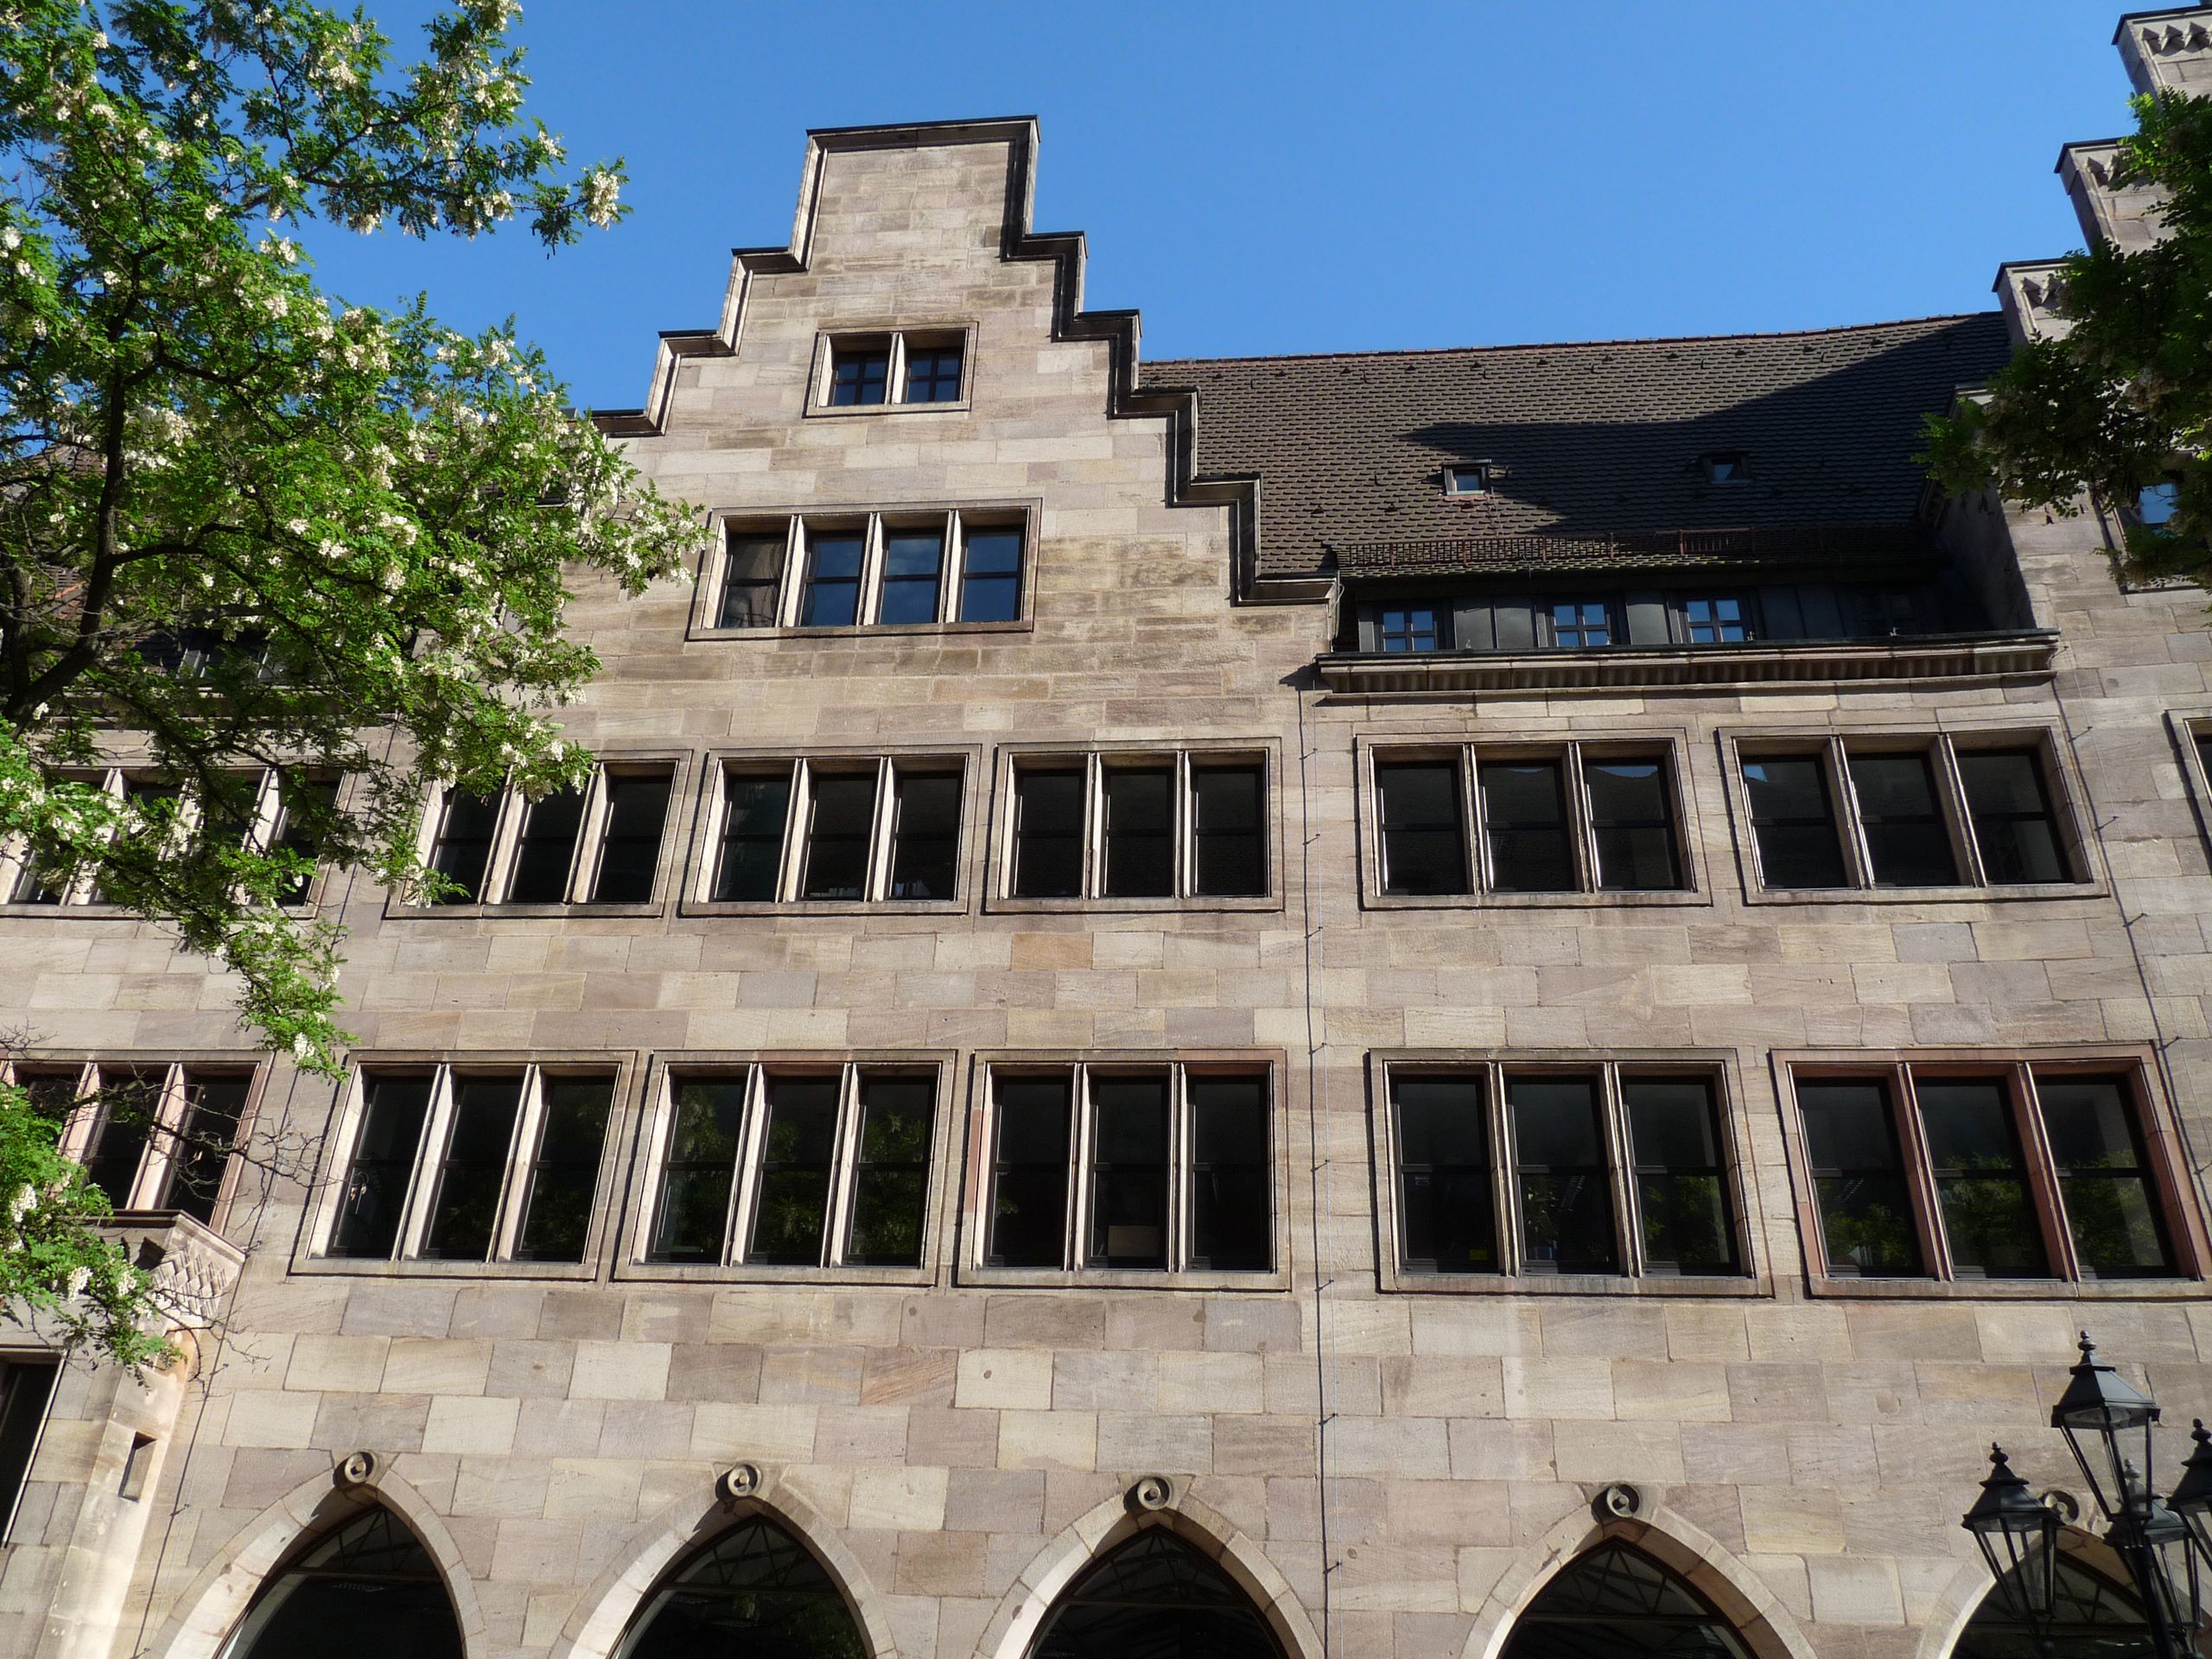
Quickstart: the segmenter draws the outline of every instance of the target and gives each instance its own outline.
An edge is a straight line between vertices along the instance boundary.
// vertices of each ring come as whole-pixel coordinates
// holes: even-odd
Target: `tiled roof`
[[[1524,565],[1626,533],[1903,526],[1913,522],[1925,480],[1916,461],[1923,415],[1944,410],[1956,389],[1984,381],[2009,353],[2001,318],[1991,313],[1796,334],[1278,358],[1166,360],[1143,367],[1145,389],[1197,388],[1197,474],[1261,478],[1260,575],[1287,578],[1383,563],[1374,550],[1425,547],[1429,569],[1451,564],[1446,544],[1467,543],[1469,569]],[[1490,461],[1497,470],[1486,496],[1452,499],[1442,493],[1442,468],[1453,461]],[[1732,451],[1748,456],[1748,481],[1707,482],[1700,457]],[[1761,537],[1762,552],[1789,539]]]

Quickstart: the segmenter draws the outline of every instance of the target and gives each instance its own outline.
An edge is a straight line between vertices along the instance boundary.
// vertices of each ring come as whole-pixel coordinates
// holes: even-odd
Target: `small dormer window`
[[[1489,493],[1491,467],[1487,462],[1465,462],[1447,466],[1444,470],[1444,491],[1448,497],[1478,497]]]
[[[1741,451],[1710,452],[1700,458],[1700,466],[1706,481],[1711,484],[1726,484],[1749,481],[1748,455]]]

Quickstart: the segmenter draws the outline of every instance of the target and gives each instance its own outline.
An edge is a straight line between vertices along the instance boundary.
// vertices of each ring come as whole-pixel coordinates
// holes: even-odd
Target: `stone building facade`
[[[2038,1486],[2077,1484],[2047,1417],[2083,1326],[2181,1422],[2212,1409],[2206,1193],[2212,639],[2202,591],[2116,588],[2101,523],[1935,498],[1913,466],[1918,425],[2050,318],[2035,266],[2007,266],[1999,313],[1793,335],[1147,364],[1135,315],[1084,308],[1082,239],[1030,229],[1034,124],[1007,120],[813,134],[789,247],[740,251],[717,324],[664,336],[646,406],[600,419],[717,531],[696,582],[574,607],[605,671],[569,718],[607,770],[579,804],[430,802],[431,851],[483,901],[426,905],[333,877],[308,896],[346,925],[353,1073],[334,1092],[243,1046],[222,984],[146,928],[79,902],[0,908],[0,1020],[35,1034],[24,1072],[82,1088],[92,1067],[157,1076],[168,1111],[238,1110],[258,1141],[312,1147],[309,1179],[241,1161],[214,1190],[79,1126],[149,1254],[191,1291],[184,1363],[146,1383],[10,1358],[22,1457],[0,1577],[0,1650],[30,1656],[268,1655],[286,1572],[379,1514],[474,1658],[639,1656],[696,1553],[766,1526],[844,1606],[858,1652],[948,1659],[1084,1651],[1064,1601],[1127,1545],[1177,1540],[1251,1642],[1292,1657],[1538,1655],[1560,1585],[1612,1544],[1649,1567],[1649,1628],[1687,1605],[1763,1659],[1935,1659],[1973,1646],[1990,1580],[1958,1523],[1998,1439]],[[2120,42],[2140,86],[2212,77],[2212,42],[2195,8],[2129,17]],[[2071,149],[2065,175],[2096,234],[2139,221]],[[2114,1569],[2076,1533],[2085,1583]]]

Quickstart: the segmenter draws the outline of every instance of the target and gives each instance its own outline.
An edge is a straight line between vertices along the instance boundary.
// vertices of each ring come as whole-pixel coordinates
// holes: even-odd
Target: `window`
[[[532,803],[514,789],[489,798],[448,787],[437,809],[427,864],[456,887],[432,902],[448,905],[644,905],[652,903],[674,780],[673,765],[615,760],[599,769],[582,788],[559,789]]]
[[[958,756],[871,757],[727,763],[711,839],[713,855],[705,898],[714,902],[764,904],[949,901],[956,899],[964,761]]]
[[[2186,1271],[2173,1195],[2183,1190],[2152,1151],[2142,1074],[2132,1064],[1998,1062],[1849,1064],[1805,1061],[1790,1067],[1819,1271],[1828,1277],[2037,1281],[2171,1277]]]
[[[1958,734],[1920,740],[1831,739],[1798,747],[1746,750],[1738,755],[1761,884],[1770,891],[1831,891],[2062,885],[2080,880],[2075,854],[2056,806],[2048,746],[2034,739]]]
[[[33,1109],[60,1121],[60,1149],[86,1167],[88,1178],[117,1211],[176,1211],[213,1227],[241,1130],[253,1077],[251,1070],[159,1062],[16,1065],[10,1079],[30,1092]]]
[[[939,328],[859,335],[830,340],[824,353],[819,404],[831,409],[853,410],[958,404],[963,400],[967,333]]]
[[[1447,644],[1447,631],[1440,626],[1440,609],[1433,604],[1385,606],[1378,613],[1377,635],[1382,651],[1387,653],[1425,652],[1436,651]]]
[[[1013,899],[1157,899],[1267,897],[1270,891],[1265,758],[1260,754],[1172,752],[1154,754],[1109,753],[1078,756],[1019,756],[1013,762],[1003,894]]]
[[[1550,751],[1479,748],[1444,756],[1377,756],[1374,766],[1381,857],[1380,892],[1386,896],[1454,896],[1471,893],[1510,894],[1681,891],[1688,888],[1671,751],[1618,751],[1610,746],[1577,744]],[[1475,782],[1471,800],[1463,796],[1459,779],[1470,767]]]
[[[338,779],[324,777],[289,773],[279,775],[276,799],[276,812],[274,836],[270,844],[302,861],[283,891],[282,901],[289,905],[306,904],[310,896],[321,848],[321,831],[332,821],[337,807]]]
[[[1046,1068],[990,1067],[985,1141],[990,1179],[981,1239],[982,1266],[1061,1271],[1260,1273],[1274,1262],[1272,1109],[1269,1075],[1262,1066],[1096,1064]]]
[[[936,1070],[857,1062],[827,1067],[768,1062],[725,1068],[679,1070],[665,1077],[654,1182],[639,1254],[644,1261],[672,1265],[918,1268],[925,1259],[938,1081]]]
[[[2170,534],[2172,521],[2179,508],[2182,480],[2177,476],[2170,475],[2144,486],[2139,491],[2131,516],[2139,527],[2154,534]]]
[[[719,575],[710,569],[702,578],[715,589],[710,626],[728,632],[793,627],[906,627],[1016,621],[1020,618],[1027,518],[1020,510],[973,509],[780,519],[728,525],[722,540]]]
[[[1710,484],[1728,484],[1749,481],[1748,455],[1740,451],[1708,452],[1700,458],[1699,467],[1706,481]]]
[[[1611,645],[1615,643],[1610,608],[1604,600],[1557,601],[1550,607],[1549,616],[1552,645],[1560,649],[1593,648]]]
[[[1398,1269],[1408,1275],[1740,1276],[1744,1263],[1718,1075],[1707,1068],[1617,1063],[1563,1067],[1505,1063],[1392,1063],[1385,1066]]]
[[[585,1260],[591,1215],[613,1110],[615,1074],[586,1066],[533,1065],[511,1067],[365,1068],[359,1078],[345,1163],[323,1254],[338,1259],[581,1263]]]
[[[1475,462],[1446,466],[1443,474],[1445,494],[1456,497],[1477,497],[1489,493],[1491,468],[1487,463]]]
[[[57,1359],[42,1356],[11,1356],[0,1360],[0,1542],[13,1541],[13,1523],[45,1422],[60,1368]]]
[[[1682,600],[1683,626],[1688,643],[1697,645],[1745,642],[1751,638],[1748,601],[1741,596],[1727,595],[1691,596]]]

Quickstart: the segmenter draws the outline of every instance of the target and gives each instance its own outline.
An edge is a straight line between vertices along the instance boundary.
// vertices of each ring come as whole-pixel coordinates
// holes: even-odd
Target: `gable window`
[[[734,524],[725,529],[718,570],[702,574],[718,595],[702,616],[717,630],[736,632],[779,628],[906,627],[1015,621],[1020,618],[1027,517],[1019,511],[977,509],[875,513]]]
[[[1056,1067],[992,1066],[988,1072],[986,1140],[990,1175],[980,1262],[984,1267],[1065,1271],[1253,1273],[1270,1271],[1274,1262],[1272,1113],[1268,1071],[1257,1066],[1098,1063]]]
[[[1746,601],[1738,595],[1703,595],[1686,597],[1682,601],[1682,622],[1688,643],[1697,645],[1746,642],[1751,637]]]
[[[1718,1074],[1708,1067],[1607,1063],[1567,1067],[1508,1062],[1390,1062],[1384,1067],[1398,1271],[1408,1274],[1730,1276],[1743,1273],[1740,1229]]]
[[[1265,897],[1272,891],[1266,830],[1266,760],[1261,754],[1172,750],[1166,753],[1016,757],[1013,763],[1002,896],[1014,899],[1118,899]]]
[[[88,1179],[118,1211],[175,1211],[213,1227],[223,1198],[252,1084],[251,1069],[166,1063],[101,1063],[54,1066],[29,1062],[16,1066],[10,1079],[30,1093],[34,1110],[60,1122],[59,1150],[85,1167]]]
[[[443,1065],[420,1068],[366,1067],[357,1076],[347,1147],[321,1254],[336,1259],[582,1263],[584,1260],[613,1107],[615,1075],[606,1070],[553,1065],[476,1067]]]
[[[673,765],[613,759],[596,771],[583,787],[556,790],[532,803],[515,787],[484,798],[449,785],[430,816],[435,827],[425,862],[455,887],[429,901],[440,905],[641,905],[652,902],[674,779]]]
[[[1446,631],[1440,625],[1440,610],[1433,604],[1383,607],[1378,613],[1378,638],[1382,651],[1392,653],[1434,652],[1447,644]]]
[[[1818,1271],[1829,1278],[2056,1281],[2162,1278],[2192,1271],[2175,1180],[2149,1128],[2147,1100],[2139,1067],[2098,1061],[1898,1062],[1866,1065],[1808,1059],[1789,1066]]]
[[[957,897],[958,839],[965,763],[958,756],[874,757],[727,763],[710,845],[715,849],[705,897],[716,903],[948,901]]]
[[[905,341],[906,365],[904,401],[908,404],[957,403],[962,396],[963,344],[958,338],[930,344],[910,338]]]
[[[2047,745],[2039,739],[1989,735],[1942,734],[1923,739],[1834,738],[1803,746],[1739,747],[1738,759],[1761,885],[1771,891],[2054,886],[2082,880],[2073,843],[2056,807]]]
[[[887,401],[893,344],[888,339],[874,338],[838,343],[832,347],[828,403],[834,407],[880,405]]]
[[[1560,601],[1551,605],[1549,614],[1551,645],[1559,649],[1577,649],[1610,646],[1615,640],[1609,604],[1602,600]]]
[[[1550,749],[1476,747],[1444,755],[1377,753],[1374,766],[1380,858],[1379,892],[1388,897],[1683,891],[1688,887],[1672,751],[1577,743]],[[1472,797],[1463,793],[1460,779],[1472,772]]]
[[[1490,487],[1491,468],[1487,463],[1471,462],[1446,467],[1443,474],[1445,494],[1456,497],[1474,497],[1487,494]]]
[[[832,410],[895,410],[902,408],[960,405],[964,399],[968,338],[965,330],[934,328],[842,336],[829,340],[821,363],[817,405]]]
[[[769,1061],[732,1067],[683,1069],[664,1078],[651,1205],[641,1240],[640,1260],[673,1265],[825,1268],[916,1268],[924,1263],[938,1082],[935,1070],[860,1062],[824,1067]]]

